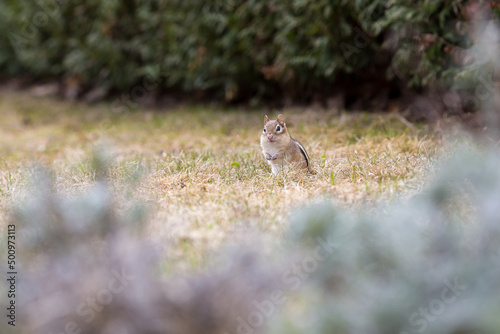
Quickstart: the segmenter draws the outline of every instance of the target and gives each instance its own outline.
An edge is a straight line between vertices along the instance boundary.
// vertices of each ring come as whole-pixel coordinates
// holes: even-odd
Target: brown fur
[[[303,146],[296,140],[290,136],[286,127],[284,116],[280,114],[276,120],[270,120],[266,114],[264,118],[264,129],[261,135],[261,146],[263,150],[263,154],[270,165],[273,173],[277,173],[280,170],[286,167],[309,168],[309,158]],[[280,131],[276,130],[279,125]]]

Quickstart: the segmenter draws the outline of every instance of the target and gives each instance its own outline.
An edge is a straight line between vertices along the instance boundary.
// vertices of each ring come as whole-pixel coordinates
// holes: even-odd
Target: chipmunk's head
[[[284,120],[284,117],[281,113],[276,120],[270,120],[266,114],[264,120],[264,128],[262,134],[262,140],[269,142],[281,142],[289,137]]]

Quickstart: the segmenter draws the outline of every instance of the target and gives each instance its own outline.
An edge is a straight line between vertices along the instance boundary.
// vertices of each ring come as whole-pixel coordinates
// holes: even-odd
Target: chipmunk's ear
[[[285,120],[283,115],[281,114],[279,114],[277,118],[278,123],[283,126],[285,126],[285,122],[284,122]]]
[[[267,115],[265,115],[264,118],[264,125],[268,123],[266,122],[269,122],[269,119]]]

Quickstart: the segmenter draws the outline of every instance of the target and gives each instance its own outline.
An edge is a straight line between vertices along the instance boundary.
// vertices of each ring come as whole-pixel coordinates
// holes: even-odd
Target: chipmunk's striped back
[[[295,139],[292,137],[291,136],[292,141],[299,147],[301,153],[306,161],[307,165],[307,168],[311,167],[310,166],[310,160],[308,155],[305,149],[300,142]]]

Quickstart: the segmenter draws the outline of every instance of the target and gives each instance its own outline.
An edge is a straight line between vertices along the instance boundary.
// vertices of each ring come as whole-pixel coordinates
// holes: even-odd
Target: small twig
[[[402,115],[398,115],[399,120],[408,127],[414,130],[415,129],[416,129],[414,125],[403,117]]]

